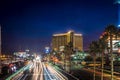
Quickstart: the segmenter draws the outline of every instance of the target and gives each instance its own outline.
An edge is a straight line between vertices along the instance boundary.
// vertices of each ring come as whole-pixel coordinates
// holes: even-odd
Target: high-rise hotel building
[[[66,44],[67,46],[70,41],[72,44],[74,49],[79,49],[77,50],[83,51],[83,38],[82,34],[77,34],[73,32],[75,31],[68,31],[67,33],[55,34],[53,34],[52,39],[52,49],[54,50],[61,51],[62,48],[62,51]]]

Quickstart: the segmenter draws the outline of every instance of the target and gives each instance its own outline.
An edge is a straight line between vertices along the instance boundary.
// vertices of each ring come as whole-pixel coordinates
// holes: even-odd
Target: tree
[[[96,64],[95,66],[96,62],[96,53],[98,53],[99,49],[98,45],[98,41],[92,41],[92,42],[89,47],[89,51],[91,54],[91,55],[95,56],[93,57],[94,65],[94,69],[93,80],[95,80],[95,74]]]
[[[68,55],[69,67],[69,71],[71,74],[71,56],[73,53],[73,42],[70,41],[68,44]]]
[[[105,50],[108,46],[106,41],[106,37],[102,37],[104,38],[100,38],[99,41],[99,52],[102,53],[101,58],[102,58],[101,62],[102,60],[101,64],[102,62],[101,68],[102,66],[101,74],[102,72],[101,76],[101,80],[103,80],[103,76],[104,64],[104,54]]]
[[[108,39],[110,42],[110,48],[111,62],[111,80],[113,80],[113,73],[114,71],[113,66],[114,68],[113,63],[113,48],[112,44],[113,40],[113,37],[116,37],[116,39],[118,35],[116,34],[119,32],[117,27],[113,25],[108,25],[105,29],[105,31],[103,31],[107,34],[105,35],[108,35]]]
[[[93,61],[93,57],[91,56],[86,56],[84,60],[85,61]]]
[[[65,47],[64,54],[65,52],[64,57],[65,55],[64,63],[64,67],[67,71],[68,69],[68,72],[71,72],[71,56],[73,53],[73,42],[70,41],[66,46],[65,44]],[[67,63],[68,62],[69,67],[65,67],[68,65],[66,65]]]

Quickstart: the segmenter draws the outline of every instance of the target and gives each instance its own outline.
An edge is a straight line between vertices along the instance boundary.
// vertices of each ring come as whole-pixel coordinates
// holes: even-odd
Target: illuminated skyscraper
[[[64,48],[66,44],[67,46],[69,42],[71,42],[73,46],[74,49],[79,49],[77,50],[83,51],[83,38],[82,34],[77,34],[73,32],[75,31],[68,31],[67,33],[55,34],[53,34],[52,39],[52,48],[53,50],[62,51]]]

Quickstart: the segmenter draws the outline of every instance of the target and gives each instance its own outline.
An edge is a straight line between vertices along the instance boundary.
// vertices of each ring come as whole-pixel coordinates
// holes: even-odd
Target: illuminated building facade
[[[66,33],[57,34],[53,34],[52,39],[52,49],[54,49],[52,50],[63,51],[66,44],[67,46],[69,42],[71,42],[73,46],[74,49],[79,49],[77,50],[83,51],[83,38],[82,34],[77,34],[73,32],[75,31],[70,31]]]
[[[118,46],[120,42],[120,37],[115,38],[117,37],[113,37],[112,42],[113,52],[118,52],[119,48]],[[108,47],[110,47],[110,39],[108,37]]]

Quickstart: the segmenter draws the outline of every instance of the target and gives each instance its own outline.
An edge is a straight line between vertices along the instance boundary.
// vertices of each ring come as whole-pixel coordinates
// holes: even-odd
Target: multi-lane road
[[[40,58],[39,60],[36,60],[29,62],[30,63],[18,71],[14,74],[12,75],[13,76],[5,80],[93,80],[93,71],[94,70],[85,68],[78,70],[72,70],[72,75],[63,70],[59,68],[54,67],[56,66],[51,65],[46,62],[41,62]],[[96,80],[101,80],[101,71],[99,72],[100,71],[96,71]],[[104,80],[110,80],[110,75],[106,74],[104,74]],[[115,77],[116,79],[114,80],[120,80],[120,78],[119,77]]]
[[[66,78],[65,74],[64,76],[63,73],[58,70],[57,70],[53,67],[50,65],[49,65],[45,62],[41,62],[41,60],[33,60],[35,61],[31,62],[25,67],[20,71],[19,72],[19,73],[11,78],[7,79],[8,80],[71,80],[69,79],[68,78],[68,74]],[[76,80],[75,78],[74,80]]]

